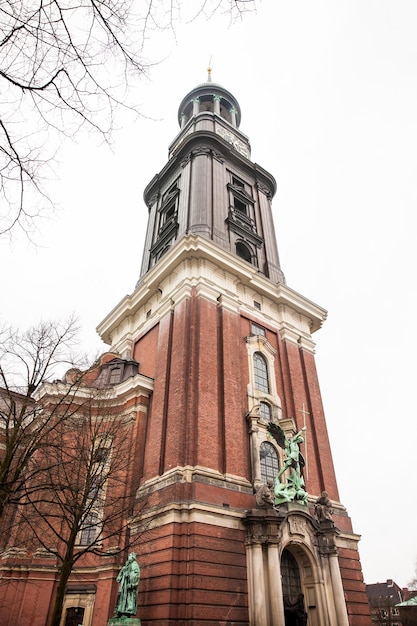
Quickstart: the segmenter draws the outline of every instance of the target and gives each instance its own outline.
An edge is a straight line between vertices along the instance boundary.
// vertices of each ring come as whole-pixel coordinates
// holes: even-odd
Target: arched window
[[[236,243],[236,254],[241,258],[250,263],[252,262],[252,255],[250,250],[249,247],[242,242],[240,242],[240,241]]]
[[[295,557],[286,549],[284,549],[282,554],[281,561],[282,588],[285,602],[285,597],[290,598],[297,598],[302,592],[301,582],[299,568]]]
[[[279,464],[277,452],[272,444],[268,442],[262,442],[260,445],[260,457],[261,475],[261,480],[266,484],[269,478],[274,482],[279,470]]]
[[[272,416],[272,412],[271,407],[267,402],[260,402],[260,416],[267,421],[271,421]]]
[[[255,389],[259,390],[269,394],[270,392],[268,374],[268,369],[266,360],[264,356],[259,352],[255,352],[253,358]]]

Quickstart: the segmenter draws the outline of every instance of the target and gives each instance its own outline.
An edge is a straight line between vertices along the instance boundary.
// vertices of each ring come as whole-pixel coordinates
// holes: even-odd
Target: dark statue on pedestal
[[[333,512],[331,506],[331,502],[328,496],[326,491],[323,491],[321,495],[317,500],[315,504],[315,514],[318,521],[321,522],[328,521],[333,522],[332,515]]]
[[[141,620],[135,617],[137,609],[138,586],[140,578],[140,567],[136,560],[136,554],[132,552],[121,569],[116,579],[119,584],[119,588],[115,611],[115,616],[108,621],[108,625],[115,626],[126,623],[134,626],[140,626]]]
[[[255,496],[257,507],[264,508],[274,508],[273,487],[273,481],[270,479],[268,479],[267,483],[260,486],[256,491]]]

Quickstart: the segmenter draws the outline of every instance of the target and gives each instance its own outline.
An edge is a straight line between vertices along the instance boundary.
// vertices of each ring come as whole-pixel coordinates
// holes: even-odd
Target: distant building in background
[[[387,626],[404,626],[400,617],[400,611],[397,605],[405,600],[407,595],[407,590],[399,587],[392,579],[388,579],[385,583],[366,584],[366,591],[371,611],[372,621],[372,625]]]
[[[400,614],[401,622],[402,626],[417,626],[417,590],[404,590],[408,592],[404,595],[408,596],[398,606]]]

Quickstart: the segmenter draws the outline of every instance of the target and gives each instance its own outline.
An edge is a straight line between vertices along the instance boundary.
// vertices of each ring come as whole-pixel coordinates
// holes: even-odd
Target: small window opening
[[[99,463],[105,463],[110,453],[110,449],[107,447],[102,446],[96,449],[94,456],[94,462]]]
[[[241,212],[245,214],[246,216],[247,212],[247,207],[246,203],[235,197],[234,200],[234,207],[236,210]]]
[[[271,421],[272,417],[272,412],[271,407],[268,403],[264,402],[260,402],[260,416],[267,421]]]
[[[84,614],[85,610],[83,607],[70,607],[66,609],[65,620],[65,626],[82,626],[84,618]]]
[[[120,382],[120,378],[121,370],[118,366],[117,368],[112,368],[110,372],[109,383],[110,384],[116,384]]]
[[[232,176],[232,184],[235,186],[239,187],[243,189],[245,188],[245,186],[244,182],[234,176]]]
[[[266,332],[265,328],[262,327],[255,323],[252,323],[251,326],[251,334],[253,335],[266,336]]]
[[[174,203],[173,203],[166,209],[165,214],[165,222],[169,221],[169,220],[175,216],[176,212],[176,207]]]
[[[236,247],[236,254],[241,258],[250,263],[251,263],[252,259],[251,251],[250,250],[245,244],[241,242],[237,242]]]

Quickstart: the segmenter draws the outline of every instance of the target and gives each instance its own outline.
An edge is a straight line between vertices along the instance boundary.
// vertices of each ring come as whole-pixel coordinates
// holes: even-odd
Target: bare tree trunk
[[[76,534],[73,529],[69,540],[67,544],[66,552],[59,573],[59,580],[51,617],[50,626],[60,626],[65,595],[68,581],[71,574],[74,563],[74,548],[76,540]]]

